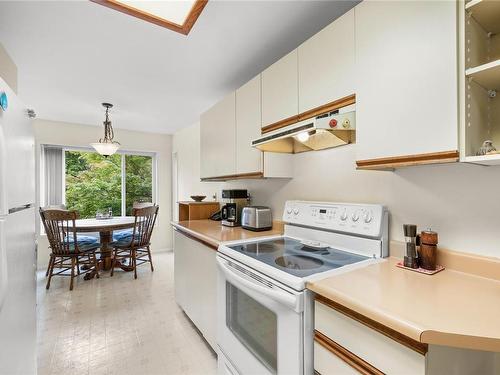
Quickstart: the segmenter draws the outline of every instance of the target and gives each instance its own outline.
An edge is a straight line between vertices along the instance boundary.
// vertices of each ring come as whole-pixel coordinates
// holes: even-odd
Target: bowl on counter
[[[197,195],[192,195],[194,196],[190,196],[190,198],[197,202],[202,202],[206,197],[207,196]]]

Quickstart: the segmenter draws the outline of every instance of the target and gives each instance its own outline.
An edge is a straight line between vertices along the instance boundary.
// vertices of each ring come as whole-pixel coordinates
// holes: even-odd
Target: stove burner
[[[256,254],[261,253],[269,253],[273,252],[277,249],[275,245],[271,243],[252,243],[241,246],[241,250],[245,253],[252,253]]]
[[[282,267],[293,269],[304,270],[312,269],[321,267],[324,262],[318,259],[306,256],[300,255],[289,255],[285,256],[278,257],[275,261],[276,264]]]

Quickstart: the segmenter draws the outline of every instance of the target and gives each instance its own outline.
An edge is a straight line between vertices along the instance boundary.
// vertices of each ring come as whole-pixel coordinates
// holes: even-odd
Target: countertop
[[[500,352],[500,280],[483,277],[477,274],[448,269],[431,276],[418,273],[396,267],[396,263],[401,259],[391,257],[381,262],[315,282],[308,283],[307,287],[320,295],[422,343]],[[500,264],[497,260],[492,260],[494,268]],[[491,269],[492,263],[484,267]]]
[[[283,232],[283,224],[280,222],[273,222],[273,228],[270,230],[257,232],[244,229],[240,227],[228,227],[222,226],[220,221],[214,221],[206,219],[204,220],[196,220],[173,222],[171,223],[173,227],[180,231],[188,234],[200,240],[210,246],[216,249],[221,242],[243,240],[260,237],[268,236],[281,235]]]
[[[377,263],[318,281],[307,283],[307,288],[324,297],[421,343],[432,344],[500,352],[500,260],[447,251],[438,251],[438,263],[445,265],[447,269],[431,276],[395,267],[400,258],[392,257]],[[246,231],[240,227],[224,227],[218,222],[207,220],[193,220],[189,221],[172,222],[173,227],[215,249],[221,242],[250,239],[265,236],[282,235],[284,225],[280,222],[273,223],[273,230],[258,232]],[[391,244],[391,255],[395,252]]]

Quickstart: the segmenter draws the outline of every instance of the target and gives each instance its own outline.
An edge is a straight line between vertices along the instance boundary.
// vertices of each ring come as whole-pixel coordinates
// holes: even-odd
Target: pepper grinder
[[[438,237],[438,233],[429,229],[425,231],[422,231],[420,235],[420,264],[421,268],[428,270],[436,270],[437,262],[437,251]]]
[[[416,246],[417,238],[417,226],[413,224],[404,224],[403,227],[406,245],[406,249],[404,259],[404,266],[409,268],[413,268],[415,269],[419,267],[418,260],[418,255]]]

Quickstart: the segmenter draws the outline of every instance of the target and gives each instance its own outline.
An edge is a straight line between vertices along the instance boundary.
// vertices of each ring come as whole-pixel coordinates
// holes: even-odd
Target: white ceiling
[[[189,35],[185,36],[88,1],[23,2],[0,2],[0,41],[19,67],[19,94],[25,103],[35,109],[39,118],[101,126],[104,116],[100,102],[107,101],[115,105],[111,118],[115,127],[150,132],[169,133],[198,121],[199,115],[227,93],[241,85],[287,53],[352,7],[356,2],[344,1],[216,1],[210,0]]]

